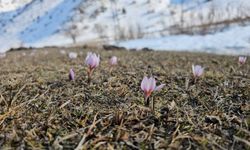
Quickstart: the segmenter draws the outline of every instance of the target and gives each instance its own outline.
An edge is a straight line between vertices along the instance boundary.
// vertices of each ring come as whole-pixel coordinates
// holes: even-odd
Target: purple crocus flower
[[[86,65],[88,66],[88,73],[87,71],[88,75],[88,82],[91,82],[91,78],[93,70],[99,66],[100,60],[100,56],[94,53],[89,52],[87,55],[86,59],[85,60]]]
[[[155,78],[151,77],[150,78],[146,77],[144,77],[141,83],[141,88],[144,92],[145,97],[146,99],[151,95],[153,91],[158,91],[164,87],[165,85],[166,84],[162,84],[158,86],[156,86],[156,82]]]
[[[6,53],[1,53],[0,51],[0,59],[3,58],[7,57],[6,56]]]
[[[144,77],[141,83],[141,89],[142,89],[144,93],[145,103],[146,106],[149,106],[149,102],[150,104],[148,97],[149,99],[149,97],[152,93],[154,91],[158,91],[162,89],[165,85],[166,84],[162,84],[158,86],[156,86],[156,82],[155,78],[151,77],[150,78],[146,77]],[[153,111],[154,109],[154,99],[153,101]]]
[[[99,66],[100,58],[100,56],[94,53],[89,52],[87,55],[86,60],[85,58],[85,62],[88,66],[90,70],[92,70]]]
[[[73,81],[74,79],[75,81],[75,74],[72,68],[71,68],[69,72],[69,80]]]
[[[238,61],[240,62],[238,63],[242,65],[246,63],[247,57],[241,56],[240,56]]]
[[[76,59],[78,55],[76,52],[70,52],[68,55],[70,59]]]
[[[204,72],[204,68],[199,65],[192,65],[192,69],[194,77],[196,78],[202,76],[203,72]]]
[[[117,60],[118,60],[116,56],[112,56],[109,62],[110,65],[112,66],[117,65]]]

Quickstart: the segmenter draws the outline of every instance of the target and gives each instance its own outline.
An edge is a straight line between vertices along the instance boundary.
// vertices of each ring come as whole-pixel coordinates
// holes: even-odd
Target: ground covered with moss
[[[69,49],[65,52],[74,51],[79,53],[78,58],[72,60],[66,55],[61,54],[58,49],[38,50],[34,53],[29,50],[15,51],[7,53],[7,57],[0,59],[0,149],[87,149],[242,149],[250,149],[250,133],[249,129],[250,123],[250,60],[243,66],[238,66],[238,56],[222,56],[206,54],[177,52],[127,51],[114,51],[94,50],[77,48],[73,50]],[[150,98],[151,102],[155,100],[155,110],[153,111],[149,108],[144,106],[143,92],[140,88],[140,84],[144,76],[152,76],[156,78],[158,84],[165,83],[166,85],[162,90],[153,94]],[[91,84],[87,83],[87,68],[84,61],[88,51],[99,53],[101,57],[101,64],[94,72]],[[199,64],[205,67],[205,75],[195,83],[191,71],[191,64]],[[108,63],[109,58],[114,55],[119,59],[118,65],[111,70]],[[69,68],[74,68],[76,76],[75,81],[68,81]]]

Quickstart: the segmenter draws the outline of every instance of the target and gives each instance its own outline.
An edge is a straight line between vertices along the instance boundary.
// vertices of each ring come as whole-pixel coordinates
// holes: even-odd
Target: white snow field
[[[3,12],[11,11],[19,8],[20,7],[21,7],[25,5],[30,2],[32,1],[30,0],[0,0],[0,13]]]
[[[184,51],[193,51],[198,52],[203,51],[209,53],[223,54],[232,55],[250,55],[250,40],[249,36],[250,30],[250,26],[245,27],[235,27],[226,31],[214,34],[211,34],[203,36],[193,35],[195,36],[186,35],[166,36],[166,37],[147,39],[138,39],[134,40],[122,41],[116,44],[116,45],[130,49],[137,49],[148,48],[157,50],[161,50]]]
[[[133,48],[138,49],[146,47],[158,50],[185,51],[193,51],[206,52],[220,54],[243,55],[249,55],[250,51],[250,3],[246,0],[115,0],[49,0],[19,0],[21,1],[0,0],[0,52],[5,52],[13,48],[26,47],[63,46],[82,45],[92,43],[101,43],[116,44],[128,48]]]

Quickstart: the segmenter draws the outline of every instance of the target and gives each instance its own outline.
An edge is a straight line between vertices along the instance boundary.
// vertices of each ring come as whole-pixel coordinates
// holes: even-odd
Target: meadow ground
[[[18,148],[33,149],[141,149],[244,149],[250,149],[250,133],[249,129],[250,123],[250,60],[243,66],[239,67],[237,56],[222,56],[206,54],[177,52],[113,51],[82,49],[73,49],[79,54],[78,58],[71,60],[65,55],[59,53],[59,49],[40,50],[33,53],[28,50],[8,52],[6,58],[0,59],[0,149],[14,149]],[[143,77],[148,75],[156,76],[157,84],[163,83],[167,84],[162,90],[153,94],[150,99],[155,101],[155,111],[144,106],[143,91],[139,88]],[[84,60],[88,51],[98,52],[101,56],[101,65],[95,70],[92,83],[88,85],[86,67]],[[192,77],[191,64],[199,64],[205,67],[205,75],[195,83]],[[110,71],[108,60],[113,54],[119,58],[119,64]],[[68,81],[68,75],[70,67],[74,68],[76,75],[75,81]],[[66,52],[72,51],[69,48]]]

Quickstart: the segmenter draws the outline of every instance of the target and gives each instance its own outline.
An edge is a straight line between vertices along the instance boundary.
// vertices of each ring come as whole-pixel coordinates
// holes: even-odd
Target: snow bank
[[[140,49],[145,47],[158,50],[184,51],[189,51],[204,52],[220,54],[239,55],[250,55],[250,39],[249,35],[250,31],[250,26],[246,27],[235,27],[227,31],[209,35],[203,36],[191,36],[185,35],[167,36],[162,38],[146,39],[141,39],[125,41],[120,42],[116,45],[132,49]]]
[[[113,39],[132,39],[136,38],[138,40],[122,41],[117,45],[129,48],[141,48],[146,47],[158,50],[189,51],[195,51],[208,52],[222,54],[249,54],[249,49],[250,29],[250,25],[246,27],[240,27],[238,23],[233,27],[224,27],[228,29],[219,33],[202,36],[178,35],[170,36],[173,26],[179,26],[181,15],[187,25],[195,26],[200,24],[200,22],[207,23],[206,17],[200,20],[198,18],[209,15],[210,10],[213,8],[218,16],[211,20],[220,21],[216,19],[231,19],[239,15],[244,15],[249,13],[250,3],[245,0],[215,0],[211,1],[205,0],[120,0],[113,1],[107,0],[98,0],[93,2],[93,0],[34,0],[30,2],[30,0],[23,0],[18,9],[8,12],[0,13],[0,52],[4,52],[12,48],[25,47],[63,46],[75,44],[78,45],[96,41],[108,41],[111,43],[117,43]],[[77,35],[75,38],[69,34],[72,29]],[[28,4],[23,2],[29,2]]]

